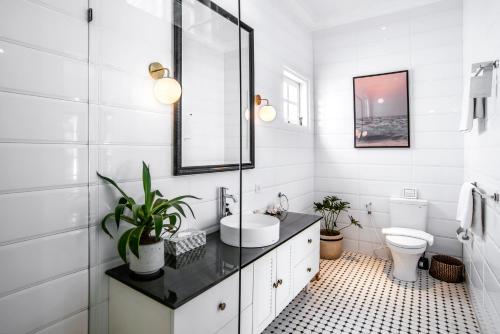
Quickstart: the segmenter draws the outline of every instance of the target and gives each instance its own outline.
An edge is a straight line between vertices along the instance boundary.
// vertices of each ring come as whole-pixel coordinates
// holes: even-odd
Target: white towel
[[[457,210],[456,218],[460,223],[461,228],[466,231],[470,229],[472,223],[473,207],[473,190],[475,186],[469,182],[467,182],[462,185],[459,198]]]
[[[474,109],[474,105],[473,98],[471,98],[469,93],[470,91],[470,79],[466,77],[465,84],[463,93],[462,110],[460,123],[459,127],[459,131],[464,132],[468,132],[472,130],[473,125]]]
[[[429,246],[432,246],[433,244],[434,239],[432,235],[424,231],[407,228],[393,227],[389,228],[383,228],[381,232],[385,235],[404,236],[423,240],[427,242]]]

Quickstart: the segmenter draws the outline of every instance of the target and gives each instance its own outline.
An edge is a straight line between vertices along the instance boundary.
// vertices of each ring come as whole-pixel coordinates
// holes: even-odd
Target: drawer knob
[[[277,284],[278,286],[283,284],[283,283],[282,279],[278,279]]]
[[[311,272],[312,269],[309,267],[307,268],[307,272]]]
[[[224,311],[226,307],[226,303],[222,302],[218,305],[218,309],[221,311]]]
[[[312,239],[309,238],[307,241],[310,245],[312,243]]]

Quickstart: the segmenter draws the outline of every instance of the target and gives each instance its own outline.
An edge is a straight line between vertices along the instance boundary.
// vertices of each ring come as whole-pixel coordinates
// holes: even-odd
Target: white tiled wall
[[[464,245],[464,258],[468,275],[468,283],[483,334],[498,333],[500,325],[500,206],[489,198],[486,202],[485,219],[485,234],[476,233],[471,244]],[[499,146],[500,138],[500,101],[497,90],[495,97],[489,99],[487,120],[481,125],[475,124],[472,132],[465,135],[465,181],[477,181],[479,186],[489,193],[500,192],[500,150]],[[500,59],[500,42],[498,38],[500,10],[500,5],[499,1],[483,0],[478,1],[464,0],[464,31],[464,78],[470,71],[471,63]]]
[[[0,5],[0,183],[0,208],[3,214],[0,226],[0,266],[6,269],[0,282],[0,333],[86,333],[90,303],[90,333],[107,333],[107,280],[104,272],[122,262],[116,257],[115,242],[103,234],[98,225],[99,218],[113,206],[117,194],[95,178],[96,169],[118,180],[123,188],[133,196],[141,196],[142,188],[140,180],[142,159],[151,164],[154,185],[166,195],[193,194],[204,199],[193,204],[198,220],[187,224],[204,229],[213,228],[216,223],[216,188],[223,185],[238,193],[238,172],[180,177],[172,177],[172,112],[170,107],[157,103],[153,96],[153,81],[146,72],[149,62],[158,61],[171,68],[171,0],[144,2],[118,0],[64,1],[42,0],[1,0]],[[244,211],[265,207],[281,190],[289,196],[292,211],[308,210],[313,197],[313,130],[286,125],[280,115],[274,123],[264,124],[257,119],[256,138],[257,169],[244,172]],[[244,20],[255,29],[256,91],[276,103],[276,108],[280,110],[282,69],[289,67],[311,79],[313,72],[312,37],[282,9],[276,8],[269,12],[260,10],[268,3],[262,1],[243,1]],[[88,4],[94,8],[95,21],[88,27],[86,19]],[[219,1],[224,8],[236,13],[236,1]],[[261,192],[255,193],[256,184]]]
[[[138,197],[142,197],[141,160],[150,164],[153,177],[153,185],[168,197],[176,195],[191,194],[201,197],[201,201],[192,202],[198,222],[190,221],[184,225],[211,230],[216,224],[216,189],[221,186],[228,186],[231,193],[238,194],[238,171],[190,176],[172,176],[172,110],[170,106],[159,104],[153,96],[153,81],[147,72],[148,64],[156,60],[168,67],[172,66],[171,51],[171,0],[157,1],[153,11],[141,6],[141,2],[129,2],[122,0],[91,0],[90,5],[94,8],[95,20],[90,26],[90,59],[92,66],[90,84],[90,176],[97,170],[116,179],[127,193]],[[243,203],[245,211],[264,207],[274,199],[281,190],[290,197],[291,210],[303,211],[309,208],[313,197],[313,179],[314,141],[313,130],[286,125],[280,115],[279,119],[269,125],[256,120],[256,168],[244,172],[244,194]],[[281,98],[281,75],[285,66],[293,68],[312,80],[313,69],[312,36],[278,8],[269,12],[260,10],[264,6],[269,6],[265,0],[242,1],[242,19],[255,30],[255,91],[275,102],[279,111]],[[94,178],[91,182],[91,189],[97,190],[90,198],[90,211],[92,215],[90,234],[91,255],[90,333],[107,333],[107,282],[104,271],[122,262],[117,257],[115,242],[105,235],[98,226],[99,218],[111,209],[118,197],[110,188]],[[228,11],[236,13],[236,0],[215,1]],[[184,87],[185,97],[189,96],[188,87]],[[208,70],[197,74],[211,75]],[[262,190],[255,194],[256,184]]]
[[[381,228],[389,225],[388,199],[392,196],[400,196],[403,187],[414,187],[418,189],[421,198],[429,200],[428,232],[435,236],[435,244],[429,251],[462,257],[462,247],[453,236],[457,225],[454,219],[459,188],[463,178],[463,137],[457,130],[461,100],[462,28],[462,10],[460,1],[448,0],[431,5],[315,32],[314,43],[316,107],[316,138],[315,199],[319,200],[326,195],[335,193],[352,204],[351,212],[365,227],[361,230],[350,228],[346,231],[346,247],[371,254],[378,241],[374,232],[379,233]],[[411,149],[353,149],[353,116],[352,77],[393,71],[409,69],[410,99]],[[366,202],[373,202],[373,226],[365,212]]]
[[[64,1],[33,1],[1,0],[0,5],[0,207],[2,214],[0,222],[0,333],[86,333],[88,300],[88,115],[88,66],[87,62],[88,28],[85,18],[86,0]]]
[[[116,257],[115,243],[102,233],[97,221],[112,208],[117,195],[95,177],[96,170],[115,178],[130,195],[141,197],[140,161],[151,163],[154,185],[166,195],[193,194],[204,199],[193,204],[198,219],[186,225],[210,230],[216,223],[216,188],[223,185],[238,193],[238,172],[172,177],[172,109],[155,101],[146,67],[154,60],[171,67],[170,0],[147,2],[116,0],[90,0],[96,16],[89,29],[85,20],[86,0],[69,1],[47,0],[1,0],[0,23],[0,212],[0,267],[9,269],[0,282],[0,333],[87,333],[88,307],[90,303],[90,333],[107,333],[107,280],[104,272],[122,262]],[[313,200],[334,192],[352,203],[352,212],[366,228],[346,231],[346,248],[371,253],[377,242],[372,233],[389,224],[388,197],[399,195],[402,187],[417,187],[422,198],[430,200],[428,231],[437,237],[433,251],[462,257],[462,247],[454,240],[456,202],[464,168],[464,138],[456,131],[462,91],[462,2],[448,0],[429,6],[316,32],[312,36],[283,8],[276,3],[263,0],[242,1],[242,19],[255,29],[256,93],[270,99],[278,111],[277,121],[268,124],[256,119],[256,169],[244,172],[244,211],[266,207],[281,190],[289,196],[292,211],[309,211]],[[352,76],[409,68],[410,74],[412,149],[355,150],[352,146]],[[486,236],[466,248],[465,255],[472,294],[485,328],[498,327],[500,266],[493,260],[499,256],[500,215],[498,205],[488,203]],[[497,134],[498,117],[489,114],[488,131],[465,136],[465,176],[477,181],[490,192],[499,190]],[[310,80],[315,76],[316,123],[311,108],[309,124],[315,124],[315,130],[286,124],[280,111],[282,70],[287,66]],[[465,54],[466,61],[499,58],[500,46],[496,40],[485,47],[472,37],[499,28],[493,18],[500,13],[500,7],[491,0],[485,0],[476,8],[470,0],[465,0],[465,47],[475,52]],[[373,230],[364,212],[364,203],[373,202]],[[236,1],[220,0],[221,6],[236,14]],[[15,315],[22,313],[26,319],[21,324]],[[482,8],[492,8],[484,18]]]

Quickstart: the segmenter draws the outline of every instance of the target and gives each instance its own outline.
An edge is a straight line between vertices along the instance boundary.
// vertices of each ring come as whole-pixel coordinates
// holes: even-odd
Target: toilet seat
[[[434,237],[430,234],[424,231],[409,228],[395,227],[388,228],[383,228],[382,231],[383,234],[386,235],[386,240],[388,236],[395,237],[395,236],[408,238],[415,239],[425,242],[427,245],[432,246],[434,242]],[[394,242],[397,243],[401,243],[401,249],[406,244],[410,245],[409,247],[415,243],[411,240],[406,240],[407,242],[403,239],[396,238]]]
[[[419,249],[423,248],[425,249],[427,245],[427,241],[420,239],[406,236],[392,235],[387,235],[386,238],[387,243],[391,245],[399,248],[410,249]]]

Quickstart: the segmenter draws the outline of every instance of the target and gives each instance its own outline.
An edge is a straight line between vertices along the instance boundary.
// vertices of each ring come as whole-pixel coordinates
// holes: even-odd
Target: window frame
[[[309,125],[309,108],[310,94],[309,81],[303,76],[288,68],[283,69],[282,88],[282,100],[283,112],[286,123],[307,128]],[[298,95],[296,103],[289,98],[289,87],[296,86]],[[289,105],[297,106],[297,122],[291,120],[289,112]],[[285,93],[285,88],[286,90],[286,96]]]

